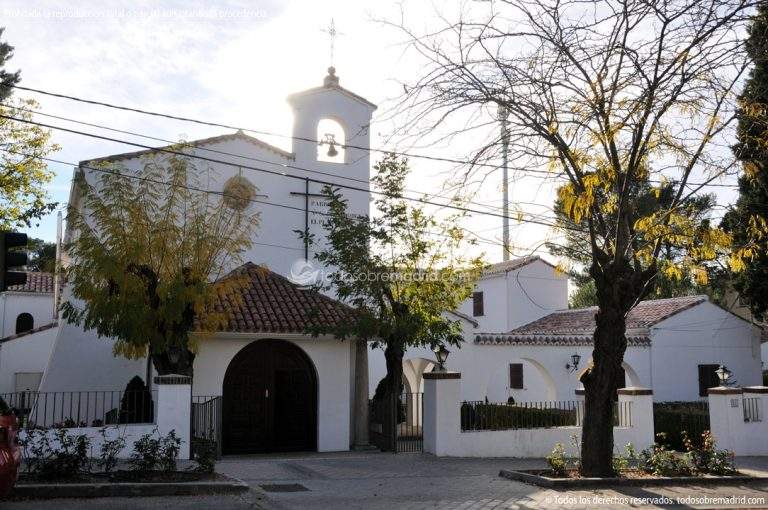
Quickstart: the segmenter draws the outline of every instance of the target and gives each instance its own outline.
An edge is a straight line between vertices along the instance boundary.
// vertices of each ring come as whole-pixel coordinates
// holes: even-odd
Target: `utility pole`
[[[508,152],[509,142],[508,119],[508,112],[505,106],[499,105],[497,111],[498,118],[500,122],[501,126],[502,156],[502,183],[503,205],[503,261],[510,261],[510,244],[509,217],[509,197],[508,174]]]

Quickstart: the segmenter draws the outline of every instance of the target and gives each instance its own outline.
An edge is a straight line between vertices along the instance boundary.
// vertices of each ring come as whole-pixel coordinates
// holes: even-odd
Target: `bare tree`
[[[719,177],[739,171],[728,148],[737,104],[736,91],[748,65],[741,36],[755,3],[744,0],[506,0],[465,5],[455,21],[441,17],[443,26],[425,35],[409,28],[404,19],[390,23],[406,34],[410,47],[425,60],[421,75],[404,86],[405,93],[395,110],[402,116],[401,130],[417,138],[459,136],[465,127],[451,131],[451,118],[483,120],[482,112],[502,106],[509,114],[510,160],[527,171],[556,177],[558,200],[574,224],[581,225],[590,256],[589,273],[596,285],[599,305],[594,336],[593,362],[582,378],[586,393],[581,459],[582,474],[590,476],[610,476],[613,448],[612,401],[626,346],[626,316],[649,291],[658,272],[680,277],[685,269],[705,281],[705,262],[729,255],[732,268],[738,270],[750,253],[748,246],[733,246],[729,235],[697,216],[687,214],[685,202]],[[638,197],[649,189],[673,186],[672,199],[649,210],[638,207]],[[473,163],[494,156],[501,144],[494,138],[482,142],[473,155]],[[684,255],[660,267],[660,250],[671,245]]]

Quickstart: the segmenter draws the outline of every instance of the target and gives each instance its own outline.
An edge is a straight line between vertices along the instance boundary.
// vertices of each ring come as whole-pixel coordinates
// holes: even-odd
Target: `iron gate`
[[[192,447],[193,452],[203,443],[213,442],[215,447],[217,459],[221,457],[222,449],[222,396],[193,396],[191,408],[191,425]]]
[[[394,453],[411,452],[423,452],[423,393],[412,393],[404,392],[398,398],[371,400],[369,404],[369,438],[371,443],[383,451],[390,451]]]

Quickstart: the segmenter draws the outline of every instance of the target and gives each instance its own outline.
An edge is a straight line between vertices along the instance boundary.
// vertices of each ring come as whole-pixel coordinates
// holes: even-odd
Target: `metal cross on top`
[[[335,23],[332,17],[330,23],[327,29],[322,29],[323,32],[328,34],[330,42],[330,65],[333,67],[334,63],[335,43],[336,37],[345,34],[338,32],[335,26]]]

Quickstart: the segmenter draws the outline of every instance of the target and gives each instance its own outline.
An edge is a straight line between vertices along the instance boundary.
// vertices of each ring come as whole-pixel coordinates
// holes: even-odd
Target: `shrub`
[[[701,436],[700,447],[688,437],[686,432],[683,436],[687,454],[695,471],[702,474],[727,475],[735,474],[736,470],[734,463],[734,454],[727,450],[718,450],[716,447],[716,440],[710,431],[704,431]]]
[[[165,436],[160,439],[160,450],[159,463],[160,469],[170,472],[176,470],[176,464],[179,452],[180,451],[181,439],[176,435],[174,430],[172,430]]]
[[[640,469],[648,473],[658,476],[665,476],[669,477],[680,476],[686,476],[692,474],[692,469],[688,455],[681,456],[676,452],[666,448],[662,442],[665,438],[663,432],[656,436],[660,440],[650,447],[640,452],[638,462]]]
[[[126,444],[125,438],[121,435],[111,440],[107,438],[107,434],[108,428],[104,427],[99,432],[102,437],[102,443],[100,449],[100,454],[98,464],[105,473],[111,472],[118,465],[118,459],[117,457]]]
[[[197,441],[195,447],[194,460],[197,465],[195,469],[196,471],[206,473],[214,473],[217,454],[217,446],[215,441],[208,439],[202,439]]]
[[[567,462],[565,456],[565,450],[562,443],[557,443],[550,454],[546,457],[546,461],[553,475],[558,476],[563,476],[566,474],[567,466]]]
[[[86,435],[70,435],[66,429],[60,428],[51,433],[45,429],[31,430],[27,431],[27,436],[21,443],[26,459],[28,472],[40,480],[59,480],[75,478],[90,471],[89,459],[90,441]]]
[[[130,468],[135,471],[145,472],[155,470],[159,462],[160,452],[160,439],[150,434],[145,434],[135,441],[133,446],[133,450],[130,456],[129,461]]]
[[[134,442],[133,451],[129,459],[129,464],[132,470],[142,472],[154,471],[159,469],[165,471],[176,471],[176,463],[180,449],[181,439],[172,431],[165,436],[159,436],[156,429],[153,434],[146,434],[142,436]]]

